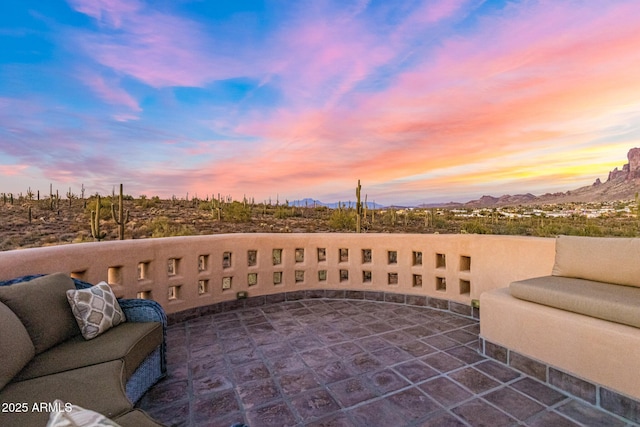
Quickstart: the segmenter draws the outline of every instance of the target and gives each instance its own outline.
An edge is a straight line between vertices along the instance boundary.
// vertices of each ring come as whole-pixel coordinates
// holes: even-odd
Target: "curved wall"
[[[238,291],[244,291],[253,296],[312,289],[336,289],[376,291],[421,295],[449,300],[468,305],[484,291],[507,286],[513,280],[551,274],[555,252],[555,239],[514,236],[477,235],[316,233],[285,234],[231,234],[87,243],[0,252],[0,280],[27,274],[46,273],[61,271],[92,283],[107,281],[119,297],[134,298],[151,298],[163,305],[167,313],[176,313],[187,309],[235,299]]]

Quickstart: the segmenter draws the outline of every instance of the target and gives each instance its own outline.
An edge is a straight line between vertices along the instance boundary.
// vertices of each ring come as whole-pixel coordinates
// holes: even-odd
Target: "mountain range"
[[[465,202],[456,202],[425,204],[421,204],[415,207],[424,208],[478,208],[508,206],[540,204],[554,204],[576,202],[598,202],[634,199],[640,191],[640,148],[631,148],[627,154],[628,162],[621,169],[617,167],[609,172],[607,180],[603,182],[598,178],[593,184],[565,192],[549,193],[537,196],[530,193],[523,194],[495,196],[485,195],[478,199]],[[325,203],[308,198],[288,203],[292,206],[326,206],[330,208],[337,208],[340,202],[336,203]],[[385,206],[368,202],[367,207],[371,209],[379,209]],[[355,202],[342,202],[342,206],[355,207]]]
[[[603,182],[598,178],[593,184],[565,192],[549,193],[538,196],[529,193],[525,194],[505,195],[498,197],[485,195],[479,199],[461,203],[454,202],[434,205],[422,205],[418,207],[466,207],[473,208],[541,204],[552,204],[576,202],[598,202],[634,199],[640,191],[640,148],[631,148],[627,154],[628,162],[620,169],[616,168],[609,172],[607,180]]]

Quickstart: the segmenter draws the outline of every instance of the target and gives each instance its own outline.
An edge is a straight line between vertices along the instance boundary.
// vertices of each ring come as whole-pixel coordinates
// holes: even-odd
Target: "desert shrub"
[[[101,208],[100,211],[100,220],[107,220],[111,219],[111,201],[107,198],[101,198],[100,203]],[[91,217],[91,211],[96,211],[96,201],[97,201],[96,197],[90,197],[87,201],[86,206],[84,209],[84,213],[89,220]]]
[[[277,206],[275,211],[274,213],[274,217],[278,219],[285,219],[293,216],[293,214],[292,209],[286,206]]]
[[[592,224],[586,224],[580,231],[580,235],[585,236],[600,237],[604,235],[603,231],[602,230],[598,225]]]
[[[150,199],[148,199],[146,195],[140,195],[139,199],[135,200],[136,205],[144,209],[149,208],[156,207],[159,203],[160,205],[160,199],[158,196],[154,196]]]
[[[471,234],[487,234],[491,233],[491,229],[484,224],[477,220],[472,221],[468,221],[463,224],[461,228],[462,231]]]
[[[387,209],[389,210],[384,211],[380,219],[381,223],[387,225],[396,225],[397,223],[397,218],[398,216],[394,209]]]
[[[204,210],[208,211],[216,207],[216,202],[203,201],[199,201],[198,205],[198,209],[200,210]]]
[[[235,201],[231,203],[226,205],[225,205],[222,211],[223,217],[224,220],[234,222],[249,222],[251,219],[251,208],[247,205],[240,202]]]
[[[151,233],[151,237],[164,237],[183,236],[194,235],[195,233],[192,228],[184,224],[180,224],[163,216],[164,217],[159,217],[152,220],[148,228]]]
[[[329,219],[329,228],[336,230],[355,230],[356,221],[355,214],[354,210],[347,210],[337,209],[333,211]]]
[[[443,216],[439,215],[433,215],[430,219],[431,226],[435,229],[444,229],[448,226],[448,222]]]

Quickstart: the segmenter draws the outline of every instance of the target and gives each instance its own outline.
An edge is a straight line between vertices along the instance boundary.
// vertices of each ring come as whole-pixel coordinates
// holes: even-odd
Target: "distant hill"
[[[616,168],[609,172],[607,180],[603,183],[599,178],[591,185],[564,192],[548,193],[538,196],[529,193],[525,194],[507,195],[496,197],[486,195],[478,199],[463,203],[452,202],[448,203],[423,205],[417,206],[425,208],[439,207],[454,208],[458,207],[475,208],[522,205],[579,202],[597,202],[634,199],[640,191],[640,148],[633,148],[627,154],[628,162],[620,169]]]
[[[327,207],[333,209],[337,209],[340,203],[343,207],[355,207],[356,203],[355,201],[346,201],[330,203],[326,203],[310,198],[305,198],[305,199],[290,201],[288,206],[305,207],[315,207],[322,206]],[[366,204],[368,209],[380,209],[385,206],[372,202],[367,202]]]
[[[576,202],[597,202],[634,199],[636,194],[640,193],[640,148],[632,148],[627,153],[628,162],[620,169],[616,168],[609,172],[607,180],[603,183],[599,178],[591,185],[564,192],[548,193],[538,196],[529,193],[523,194],[495,196],[485,195],[478,199],[465,202],[456,202],[421,204],[414,207],[421,208],[480,208],[540,204],[552,204]],[[339,204],[346,207],[355,207],[355,201],[346,201],[330,203],[326,203],[310,198],[306,198],[289,202],[289,206],[304,207],[324,206],[333,209],[338,208]],[[372,209],[402,209],[412,206],[387,206],[367,201],[367,208]]]

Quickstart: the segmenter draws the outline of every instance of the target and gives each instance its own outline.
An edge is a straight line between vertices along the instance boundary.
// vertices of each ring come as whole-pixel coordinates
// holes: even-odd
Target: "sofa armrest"
[[[163,341],[161,347],[161,353],[160,357],[161,365],[161,371],[163,375],[166,373],[166,349],[167,327],[167,318],[163,308],[160,304],[152,300],[136,299],[119,299],[118,301],[123,311],[128,322],[158,322],[162,323],[163,335]]]
[[[161,348],[161,368],[162,374],[166,374],[166,342],[167,318],[163,308],[160,304],[154,301],[141,299],[118,299],[118,302],[123,311],[128,322],[158,322],[162,323],[163,333],[163,342]],[[92,287],[92,284],[75,278],[72,278],[77,289],[86,289]]]
[[[0,286],[9,286],[15,284],[29,281],[39,277],[44,276],[44,274],[35,274],[33,275],[27,275],[7,280],[0,281]]]
[[[134,322],[161,322],[166,329],[167,321],[166,315],[160,304],[152,300],[136,299],[118,299],[120,306],[125,314],[127,321]]]

